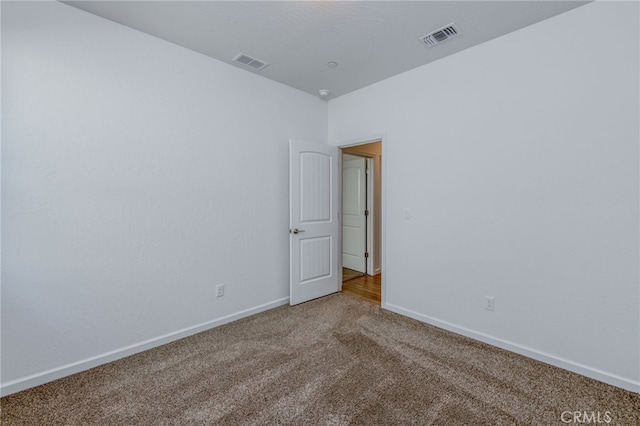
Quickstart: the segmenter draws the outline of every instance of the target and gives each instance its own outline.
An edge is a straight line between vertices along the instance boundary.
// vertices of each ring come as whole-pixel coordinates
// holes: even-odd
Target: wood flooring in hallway
[[[382,275],[378,274],[374,276],[366,275],[358,276],[345,268],[342,276],[349,279],[344,280],[342,286],[342,292],[345,294],[360,298],[360,299],[379,305],[381,304],[381,295]]]

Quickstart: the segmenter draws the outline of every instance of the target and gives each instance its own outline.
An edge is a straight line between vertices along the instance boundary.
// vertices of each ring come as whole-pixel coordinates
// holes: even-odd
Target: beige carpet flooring
[[[340,293],[294,307],[283,306],[164,346],[41,386],[5,397],[1,401],[1,425],[260,425],[264,424],[331,425],[563,425],[561,418],[564,411],[576,411],[611,416],[608,424],[640,425],[640,395],[626,391],[381,310],[376,306]]]

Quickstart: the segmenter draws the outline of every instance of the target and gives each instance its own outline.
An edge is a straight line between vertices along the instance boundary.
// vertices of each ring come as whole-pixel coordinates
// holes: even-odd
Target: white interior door
[[[290,304],[294,305],[339,291],[340,287],[339,258],[339,185],[339,149],[332,146],[291,139],[290,144]]]
[[[342,249],[343,267],[366,273],[366,236],[367,232],[366,225],[366,158],[345,154],[343,158],[342,177],[343,186],[342,199]]]

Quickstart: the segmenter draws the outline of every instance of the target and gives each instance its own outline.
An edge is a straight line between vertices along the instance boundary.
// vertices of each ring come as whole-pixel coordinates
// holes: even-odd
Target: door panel
[[[292,139],[290,143],[290,304],[294,305],[319,297],[339,291],[339,256],[338,177],[339,149],[335,147]]]
[[[300,238],[300,285],[306,285],[318,279],[328,278],[331,274],[331,249],[332,237],[319,237],[317,238]]]
[[[300,171],[299,175],[300,191],[300,224],[304,224],[331,221],[331,177],[331,157],[322,153],[312,152],[300,152]]]

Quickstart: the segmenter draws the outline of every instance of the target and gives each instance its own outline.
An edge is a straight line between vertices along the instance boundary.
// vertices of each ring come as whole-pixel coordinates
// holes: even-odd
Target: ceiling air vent
[[[431,47],[444,41],[452,38],[457,36],[461,33],[457,26],[453,23],[450,24],[435,31],[419,38],[419,40],[429,47]]]
[[[251,68],[255,70],[261,70],[270,64],[260,60],[241,53],[234,58],[233,61],[237,62],[247,67]]]

